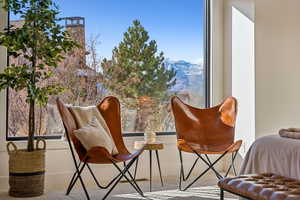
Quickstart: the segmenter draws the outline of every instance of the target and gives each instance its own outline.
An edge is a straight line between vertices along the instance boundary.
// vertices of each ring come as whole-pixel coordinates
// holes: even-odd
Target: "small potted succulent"
[[[26,61],[21,65],[17,65],[13,64],[6,67],[4,71],[0,73],[0,90],[11,88],[17,92],[25,90],[27,95],[26,102],[29,106],[28,119],[28,138],[27,149],[22,149],[18,150],[16,145],[10,142],[7,146],[9,157],[9,185],[10,183],[9,195],[17,197],[30,197],[42,195],[44,190],[45,157],[45,141],[43,141],[44,147],[39,148],[39,139],[34,146],[35,134],[35,110],[37,105],[42,106],[46,106],[50,95],[55,95],[63,91],[60,85],[47,82],[52,76],[52,69],[57,67],[58,63],[64,59],[63,55],[77,45],[76,43],[71,40],[64,28],[59,24],[57,16],[59,14],[58,7],[54,4],[52,0],[4,0],[0,1],[5,9],[11,13],[20,17],[24,22],[22,26],[18,27],[8,27],[0,31],[0,45],[7,48],[8,55],[17,58],[21,58]]]

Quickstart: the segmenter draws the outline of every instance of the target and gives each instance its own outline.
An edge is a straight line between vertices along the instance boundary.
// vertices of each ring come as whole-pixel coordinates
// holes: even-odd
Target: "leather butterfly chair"
[[[101,103],[97,107],[105,120],[118,150],[119,154],[112,156],[104,147],[94,147],[87,151],[73,133],[74,130],[78,129],[75,119],[69,110],[60,99],[57,99],[57,104],[66,132],[66,134],[76,170],[74,173],[67,190],[66,195],[70,193],[75,183],[79,180],[84,190],[87,199],[89,200],[90,198],[81,175],[86,166],[93,178],[97,186],[101,189],[106,189],[110,188],[109,190],[103,198],[104,200],[108,196],[124,176],[127,180],[142,197],[143,193],[137,184],[129,171],[130,168],[144,150],[143,148],[132,154],[127,150],[122,137],[120,111],[120,104],[117,98],[109,96],[103,99]],[[119,174],[114,177],[106,186],[101,185],[98,181],[89,164],[111,164],[118,170]],[[124,168],[122,169],[116,164],[122,162],[124,163]],[[79,161],[76,160],[75,152],[78,155]],[[126,165],[126,160],[129,163]]]
[[[195,166],[199,159],[202,161],[209,167],[183,189],[184,191],[190,187],[208,171],[212,169],[218,179],[224,178],[215,168],[215,164],[219,161],[228,153],[232,153],[231,164],[225,175],[226,178],[232,167],[235,174],[236,172],[234,165],[234,161],[242,143],[241,140],[234,142],[235,128],[235,122],[237,114],[237,100],[232,97],[227,98],[223,103],[214,107],[205,109],[201,109],[193,107],[184,103],[177,97],[173,97],[171,100],[172,109],[175,120],[175,124],[177,137],[177,146],[179,151],[180,161],[180,174],[179,189],[182,190],[181,186],[182,182],[188,180]],[[185,175],[182,156],[182,152],[192,153],[198,156],[197,157],[186,177]],[[218,154],[220,155],[213,163],[208,156],[211,154]]]

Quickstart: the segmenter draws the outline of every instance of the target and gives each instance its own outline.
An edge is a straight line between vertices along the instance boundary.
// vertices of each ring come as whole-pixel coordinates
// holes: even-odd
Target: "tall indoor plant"
[[[49,95],[53,95],[57,94],[63,90],[58,84],[50,83],[46,81],[51,78],[52,74],[51,69],[57,67],[58,63],[64,59],[63,54],[69,51],[78,45],[69,38],[67,33],[61,25],[59,25],[57,15],[59,14],[58,7],[54,4],[52,0],[2,0],[4,3],[4,8],[13,14],[18,16],[23,20],[23,25],[19,27],[7,27],[4,31],[0,32],[0,45],[7,48],[8,55],[17,58],[22,57],[24,61],[20,66],[13,64],[6,67],[4,72],[0,73],[0,90],[11,88],[16,91],[26,90],[27,94],[26,102],[29,104],[28,123],[28,138],[27,149],[18,151],[9,151],[10,159],[10,195],[15,196],[24,197],[41,195],[43,192],[43,186],[38,187],[35,183],[44,184],[44,178],[43,176],[36,181],[36,177],[44,173],[44,152],[34,146],[35,124],[35,109],[36,105],[44,106],[47,104]],[[33,187],[40,188],[37,192]],[[30,160],[37,158],[41,160]],[[33,181],[32,188],[29,187]],[[36,166],[38,162],[41,166]]]

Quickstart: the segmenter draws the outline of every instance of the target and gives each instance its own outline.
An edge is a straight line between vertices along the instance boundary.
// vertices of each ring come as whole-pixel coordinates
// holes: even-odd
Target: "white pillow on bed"
[[[74,131],[74,134],[85,148],[88,152],[92,147],[102,147],[106,149],[110,154],[116,154],[114,151],[115,145],[113,140],[111,137],[104,128],[99,122],[96,118],[93,118],[90,123],[86,124],[86,125],[79,129]]]

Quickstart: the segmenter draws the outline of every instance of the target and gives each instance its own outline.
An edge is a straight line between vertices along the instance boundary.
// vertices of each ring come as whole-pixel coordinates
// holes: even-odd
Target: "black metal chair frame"
[[[227,151],[226,151],[222,154],[213,162],[209,159],[208,154],[202,154],[202,155],[197,152],[196,150],[192,149],[193,151],[197,156],[194,163],[193,164],[187,175],[188,176],[185,176],[183,162],[182,152],[183,151],[179,150],[180,164],[179,190],[181,191],[185,191],[188,189],[204,175],[210,170],[212,170],[215,174],[216,176],[219,180],[225,177],[227,177],[231,169],[232,168],[235,175],[237,175],[236,170],[234,164],[234,162],[238,153],[238,151],[234,152],[232,152],[231,163],[224,177],[213,167],[229,152]],[[209,167],[205,170],[197,177],[191,182],[183,189],[182,188],[182,182],[187,182],[190,177],[190,176],[196,165],[199,159]],[[202,156],[203,155],[205,156],[205,158]]]
[[[82,177],[81,175],[86,166],[92,176],[97,186],[101,189],[106,189],[110,188],[109,190],[101,200],[105,200],[121,180],[124,177],[141,196],[144,197],[144,195],[142,191],[136,182],[129,170],[134,163],[135,162],[136,162],[140,155],[139,155],[128,162],[127,166],[123,161],[124,167],[122,170],[117,164],[117,163],[112,160],[111,161],[114,167],[118,170],[119,174],[116,175],[108,184],[104,186],[100,184],[88,163],[86,161],[88,160],[78,162],[75,155],[70,138],[68,134],[67,135],[66,133],[69,146],[74,163],[76,170],[73,175],[67,189],[66,195],[69,195],[74,186],[78,180],[78,178],[80,182],[86,196],[87,200],[90,200],[90,196],[87,190]],[[128,174],[130,178],[131,179],[128,178],[126,174]]]
[[[152,190],[152,151],[155,151],[156,155],[157,164],[159,172],[161,184],[162,188],[164,185],[162,175],[160,161],[159,157],[158,150],[148,150],[149,152],[149,161],[150,177],[150,193]],[[136,180],[137,169],[138,167],[139,158],[137,158],[136,163],[135,169],[134,172],[134,180]]]

